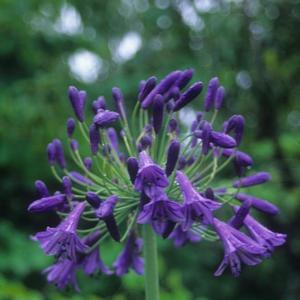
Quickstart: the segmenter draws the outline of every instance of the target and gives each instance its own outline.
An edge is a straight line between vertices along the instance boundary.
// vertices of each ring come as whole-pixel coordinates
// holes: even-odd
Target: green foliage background
[[[287,245],[275,252],[273,258],[254,268],[246,268],[238,280],[228,274],[216,279],[212,275],[222,256],[221,247],[217,244],[202,243],[175,250],[169,241],[160,241],[160,271],[163,300],[208,299],[280,299],[291,300],[300,298],[300,221],[299,188],[300,172],[300,84],[300,2],[296,0],[246,0],[232,1],[212,0],[184,1],[152,0],[70,1],[52,0],[0,0],[0,7],[0,206],[0,299],[8,300],[45,299],[109,299],[118,300],[143,298],[143,279],[132,273],[122,279],[114,277],[98,277],[86,278],[79,273],[79,280],[82,291],[80,295],[71,291],[57,292],[54,287],[47,285],[39,271],[51,263],[28,237],[48,224],[54,224],[58,221],[54,215],[39,216],[27,214],[26,207],[35,197],[33,182],[37,177],[47,181],[54,191],[58,187],[48,169],[44,146],[55,137],[65,138],[65,120],[72,114],[66,95],[67,86],[73,84],[88,91],[90,101],[103,94],[111,101],[111,87],[116,85],[123,89],[129,111],[136,99],[138,82],[154,74],[160,78],[171,70],[193,67],[197,78],[207,83],[210,77],[218,75],[227,91],[226,106],[220,119],[235,113],[244,114],[247,124],[246,136],[241,148],[253,156],[255,162],[254,171],[266,170],[272,173],[273,181],[265,186],[256,188],[255,193],[277,204],[281,209],[281,214],[277,217],[264,220],[272,229],[288,233]],[[68,58],[79,50],[88,50],[102,58],[102,72],[94,82],[84,82],[69,71]],[[115,59],[115,46],[129,32],[134,32],[141,37],[141,47],[132,58],[122,62]],[[81,24],[76,32],[66,32],[57,29],[62,7],[76,10],[80,16]],[[121,247],[107,243],[102,250],[104,258],[110,263],[114,260]],[[201,110],[202,105],[198,99],[193,105],[196,110]]]

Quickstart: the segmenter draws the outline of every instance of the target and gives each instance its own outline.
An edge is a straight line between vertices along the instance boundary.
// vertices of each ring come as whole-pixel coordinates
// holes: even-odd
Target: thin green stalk
[[[156,238],[155,234],[152,229],[152,228],[149,224],[143,225],[144,251],[145,269],[145,300],[159,300],[159,277],[158,270],[157,249]]]

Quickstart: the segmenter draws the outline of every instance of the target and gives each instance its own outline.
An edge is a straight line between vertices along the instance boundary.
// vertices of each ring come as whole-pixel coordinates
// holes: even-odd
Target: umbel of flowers
[[[272,232],[252,216],[252,210],[272,216],[278,213],[277,207],[266,200],[244,193],[244,188],[266,183],[272,178],[267,172],[245,174],[254,162],[248,154],[239,150],[244,130],[244,118],[240,115],[234,115],[224,122],[222,128],[216,128],[214,122],[223,102],[225,92],[217,77],[210,79],[204,99],[203,111],[197,113],[189,131],[180,126],[178,117],[180,109],[199,98],[204,84],[199,81],[187,87],[193,75],[192,69],[181,71],[174,71],[158,82],[156,76],[140,82],[136,104],[131,114],[126,107],[121,89],[114,87],[111,92],[116,108],[108,107],[103,95],[91,103],[92,120],[86,120],[85,111],[87,93],[69,86],[69,99],[76,118],[67,120],[67,143],[72,165],[66,162],[62,142],[56,138],[48,144],[47,151],[51,170],[60,183],[62,190],[51,194],[43,181],[35,181],[38,198],[28,206],[29,212],[38,213],[53,211],[61,217],[61,222],[55,227],[49,227],[33,236],[47,256],[54,256],[56,262],[44,271],[49,281],[61,288],[71,285],[77,289],[76,273],[80,268],[88,275],[99,272],[108,275],[122,276],[132,269],[138,274],[144,274],[144,260],[142,256],[143,241],[141,237],[141,228],[147,226],[149,232],[170,240],[178,247],[191,243],[197,243],[203,240],[220,243],[224,250],[224,257],[214,275],[219,276],[228,266],[235,277],[240,274],[242,264],[254,266],[270,256],[275,248],[285,243],[286,235]],[[123,249],[111,267],[106,266],[100,255],[101,244],[108,238],[123,244]],[[218,187],[214,179],[229,163],[234,166],[236,177],[230,185]],[[90,157],[82,157],[82,151],[88,147],[80,145],[74,137],[75,130],[82,135],[90,150]],[[231,219],[221,218],[224,207],[230,207],[232,212]],[[149,244],[144,235],[145,259]]]

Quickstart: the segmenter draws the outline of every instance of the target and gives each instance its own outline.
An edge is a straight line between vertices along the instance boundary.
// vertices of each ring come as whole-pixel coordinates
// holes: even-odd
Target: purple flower
[[[50,211],[56,209],[62,204],[65,202],[65,195],[63,194],[55,194],[57,195],[49,196],[45,196],[38,200],[36,200],[29,205],[28,210],[30,212],[37,213],[41,212],[45,212]]]
[[[266,256],[266,252],[265,248],[241,232],[227,224],[215,218],[214,221],[214,227],[219,237],[223,244],[224,248],[224,257],[219,267],[214,275],[219,277],[223,272],[229,264],[232,273],[235,277],[240,275],[241,267],[241,262],[251,266],[255,265],[261,262]]]
[[[147,204],[144,205],[142,210],[141,210],[137,219],[137,223],[142,224],[151,224],[154,230],[157,234],[161,235],[165,238],[168,237],[171,232],[175,226],[177,222],[183,221],[183,215],[181,211],[181,206],[174,201],[168,199],[167,195],[164,193],[162,189],[157,188],[152,194],[151,201]]]
[[[49,143],[47,146],[47,148],[48,162],[50,166],[54,166],[56,161],[55,149],[55,145],[53,143]]]
[[[192,243],[196,243],[201,241],[201,236],[192,232],[191,230],[184,231],[182,228],[182,225],[178,225],[172,232],[169,237],[169,239],[173,240],[175,247],[180,247],[185,245],[190,242]]]
[[[95,273],[99,270],[104,274],[109,275],[111,275],[113,272],[106,266],[102,260],[100,255],[100,251],[99,247],[97,247],[89,253],[85,255],[84,254],[80,264],[82,265],[84,271],[86,275],[91,275]],[[87,236],[82,239],[82,242],[86,245],[90,247],[94,245],[100,238],[101,234],[99,230],[96,230]]]
[[[154,163],[146,151],[142,151],[139,155],[139,170],[134,184],[137,191],[141,191],[144,190],[146,194],[150,197],[153,190],[157,187],[165,188],[169,183],[169,182],[164,171],[160,167]]]
[[[233,208],[235,212],[235,216],[230,220],[229,224],[233,227],[237,229],[240,229],[243,225],[243,223],[245,219],[249,213],[252,205],[252,201],[250,200],[246,200],[239,208],[233,207]]]
[[[166,165],[165,172],[167,176],[170,176],[171,174],[174,170],[176,166],[178,160],[180,149],[180,145],[179,141],[175,140],[172,140],[168,148],[167,155],[167,160]]]
[[[83,161],[85,168],[90,171],[92,167],[92,159],[89,157],[85,157]]]
[[[119,119],[119,115],[117,112],[106,110],[101,109],[97,111],[97,113],[93,119],[93,122],[98,126],[101,128],[104,128],[109,126],[113,123]]]
[[[122,119],[124,119],[126,118],[126,114],[124,104],[124,98],[122,93],[120,89],[116,87],[115,86],[112,90],[112,95],[116,105],[117,110],[120,115]]]
[[[54,145],[55,149],[55,155],[56,161],[63,170],[66,166],[66,163],[64,155],[64,153],[61,141],[58,139],[54,139],[52,143]]]
[[[243,187],[247,187],[265,183],[266,182],[270,180],[271,180],[271,176],[269,173],[265,172],[259,172],[254,174],[237,180],[233,183],[233,187],[238,188]]]
[[[144,261],[142,257],[140,257],[141,252],[143,243],[142,239],[138,238],[134,232],[131,232],[126,242],[125,246],[123,250],[119,255],[113,265],[116,271],[116,276],[121,276],[127,273],[131,267],[137,274],[142,275],[144,272]]]
[[[233,148],[237,146],[237,144],[235,140],[233,138],[226,134],[214,131],[212,131],[210,137],[212,143],[216,146],[218,146],[224,148]]]
[[[119,241],[120,241],[120,235],[117,224],[114,217],[113,212],[115,206],[118,200],[118,196],[113,195],[109,197],[105,200],[106,201],[101,202],[99,206],[95,211],[96,216],[100,219],[104,221],[109,232],[114,240]]]
[[[71,177],[65,176],[64,176],[62,181],[64,189],[65,196],[66,196],[68,200],[72,200],[73,196],[72,191],[72,182],[70,178]]]
[[[189,103],[198,96],[201,92],[203,87],[203,83],[201,82],[196,82],[186,91],[182,94],[180,98],[175,102],[175,107],[174,105],[173,111],[177,111]]]
[[[107,135],[109,139],[110,143],[112,147],[118,155],[119,151],[119,148],[118,137],[116,132],[114,128],[113,129],[112,127],[107,129]]]
[[[205,111],[208,111],[213,107],[217,90],[219,86],[219,80],[216,76],[209,81],[208,88],[205,98],[204,103],[204,107]]]
[[[159,94],[154,97],[153,112],[153,127],[156,134],[158,134],[161,128],[163,120],[164,107],[164,103],[163,96]]]
[[[240,202],[251,201],[253,207],[265,213],[272,215],[276,215],[279,211],[279,209],[273,204],[263,199],[258,198],[253,196],[241,193],[235,194],[234,198],[240,201]]]
[[[42,272],[47,275],[47,281],[50,283],[54,283],[59,289],[63,289],[68,285],[72,285],[77,292],[81,291],[80,290],[76,279],[76,270],[77,266],[75,262],[71,260],[67,259],[59,259],[57,263],[47,268]]]
[[[274,250],[274,248],[280,246],[285,243],[286,239],[286,234],[277,233],[273,232],[264,226],[252,217],[253,216],[248,215],[244,220],[244,225],[246,229],[247,229],[250,235],[255,241],[266,249],[267,249],[268,253],[272,253]]]
[[[72,86],[70,86],[69,89],[68,94],[69,92],[69,98],[75,114],[79,121],[82,122],[84,121],[84,108],[86,100],[86,92],[84,91],[79,91],[76,87]]]
[[[127,168],[130,178],[131,182],[134,183],[138,172],[138,160],[134,157],[129,157],[127,161]]]
[[[106,105],[105,98],[103,96],[99,96],[97,100],[93,101],[92,106],[92,108],[95,114],[96,114],[99,109],[103,109],[104,110],[106,109]]]
[[[223,104],[224,97],[225,91],[224,87],[222,86],[218,87],[218,88],[216,92],[214,104],[216,110],[220,110]]]
[[[174,83],[180,77],[182,73],[181,71],[174,71],[167,75],[160,83],[156,85],[143,101],[141,105],[143,109],[147,109],[148,107],[152,105],[154,98],[157,94],[163,94],[169,90],[169,89]]]
[[[194,222],[201,222],[204,224],[211,224],[213,219],[212,211],[216,210],[216,209],[220,208],[221,204],[206,198],[202,197],[193,186],[186,175],[182,171],[177,171],[176,175],[176,179],[181,189],[183,196],[184,200],[184,204],[182,209],[184,216],[184,220],[182,224],[182,229],[185,231],[191,228]]]
[[[157,80],[155,76],[151,76],[153,77],[148,78],[146,82],[144,84],[140,91],[139,96],[138,94],[138,99],[141,103],[145,99],[154,88],[156,85]]]
[[[140,145],[141,150],[144,150],[148,148],[149,147],[151,147],[152,143],[152,137],[149,135],[148,134],[144,135],[141,139],[140,142],[139,146]]]
[[[91,150],[92,154],[96,155],[98,151],[100,142],[101,142],[99,130],[95,124],[94,123],[90,125],[89,130],[89,137]]]
[[[76,171],[70,171],[68,174],[71,178],[73,180],[76,182],[78,182],[82,184],[89,185],[94,185],[94,182],[89,179],[78,172]]]
[[[45,197],[50,196],[50,194],[46,185],[43,181],[39,180],[35,181],[35,187],[39,197]]]
[[[77,140],[76,139],[72,139],[70,143],[70,144],[72,151],[76,152],[79,148],[79,145]]]
[[[234,138],[237,144],[237,146],[239,146],[241,142],[244,130],[244,126],[245,122],[244,117],[240,115],[233,115],[233,116],[229,118],[230,119],[226,121],[223,126],[224,133],[229,133],[232,131],[234,131]]]
[[[75,128],[75,120],[73,118],[69,118],[67,121],[67,134],[69,138],[71,138],[74,132]]]
[[[77,256],[77,252],[84,252],[88,248],[81,241],[77,235],[76,231],[80,216],[83,212],[85,208],[85,203],[80,201],[76,206],[64,220],[55,228],[47,227],[46,231],[40,232],[35,235],[33,238],[39,242],[41,247],[47,255],[54,255],[61,256],[66,253],[68,258],[76,262]]]

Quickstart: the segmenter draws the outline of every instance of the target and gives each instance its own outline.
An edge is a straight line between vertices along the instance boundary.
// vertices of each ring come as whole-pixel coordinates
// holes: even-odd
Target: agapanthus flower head
[[[254,164],[251,156],[238,149],[244,132],[244,118],[240,115],[231,116],[220,128],[215,121],[223,105],[225,90],[216,76],[209,81],[206,94],[203,98],[205,112],[196,111],[189,128],[180,123],[185,107],[192,101],[200,108],[201,91],[206,84],[199,81],[190,84],[193,74],[193,69],[173,71],[160,80],[153,76],[140,82],[138,97],[133,109],[127,109],[123,93],[117,86],[111,89],[116,111],[112,109],[102,95],[91,103],[93,114],[90,120],[84,115],[87,93],[74,87],[69,87],[69,96],[76,118],[67,120],[67,142],[70,154],[65,156],[62,142],[55,138],[47,147],[48,160],[55,178],[59,181],[60,191],[51,194],[43,181],[36,181],[37,198],[28,207],[29,212],[39,213],[51,211],[58,214],[62,221],[55,227],[49,227],[33,236],[46,254],[55,256],[57,262],[45,271],[48,281],[54,283],[60,288],[70,285],[77,289],[76,272],[81,269],[88,275],[100,272],[109,276],[112,272],[101,259],[100,250],[102,244],[108,238],[124,245],[113,266],[118,277],[126,274],[131,267],[138,274],[143,274],[143,259],[141,255],[142,241],[140,237],[143,228],[147,251],[150,233],[152,241],[155,234],[163,238],[170,238],[176,247],[205,240],[222,242],[225,256],[215,275],[221,275],[226,267],[230,266],[234,275],[239,275],[242,264],[255,265],[270,255],[274,248],[284,243],[286,236],[269,230],[255,220],[250,214],[250,210],[256,210],[271,215],[277,214],[279,210],[275,205],[263,199],[240,192],[243,188],[261,184],[268,182],[272,177],[266,172],[259,172],[249,176],[248,169]],[[226,177],[221,178],[221,172],[231,161],[238,176],[232,181]],[[222,215],[223,207],[229,207],[233,217]],[[215,176],[222,179],[224,185],[219,186]],[[78,141],[73,138],[75,126],[77,131]],[[73,164],[67,164],[65,157],[72,159]],[[90,149],[91,154],[83,154],[84,149]],[[242,203],[238,209],[234,206],[238,202]],[[78,168],[69,169],[72,165]]]

